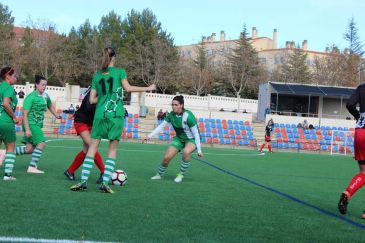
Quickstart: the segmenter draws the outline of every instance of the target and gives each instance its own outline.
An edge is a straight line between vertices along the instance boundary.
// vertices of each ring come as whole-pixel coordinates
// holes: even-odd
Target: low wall
[[[223,108],[226,111],[232,111],[237,110],[237,112],[241,112],[245,111],[253,113],[257,112],[257,100],[226,97],[214,96],[209,95],[207,96],[199,96],[187,95],[183,94],[185,103],[185,107],[194,110],[201,110],[218,111]],[[154,93],[132,93],[131,98],[131,105],[139,106],[142,105],[149,107],[153,107],[158,110],[160,109],[167,110],[171,109],[171,102],[175,95],[160,94]]]
[[[333,119],[325,118],[320,118],[300,117],[291,116],[277,115],[270,114],[266,115],[266,124],[271,117],[275,123],[283,123],[294,124],[303,123],[304,120],[307,120],[308,124],[312,124],[314,126],[328,126],[333,127],[333,126],[337,127],[341,127],[354,128],[355,126],[356,121],[354,120]]]

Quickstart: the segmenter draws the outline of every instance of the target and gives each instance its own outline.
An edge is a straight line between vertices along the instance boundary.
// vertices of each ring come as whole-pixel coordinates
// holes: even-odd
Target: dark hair
[[[14,74],[15,71],[14,70],[12,67],[5,67],[1,69],[0,75],[0,79],[5,79],[6,77],[6,75],[10,75],[10,76]]]
[[[48,80],[44,77],[40,75],[35,75],[34,88],[35,90],[36,88],[36,84],[39,84],[41,80],[46,80],[46,81]]]
[[[116,57],[116,53],[112,47],[106,47],[105,49],[104,47],[103,54],[103,63],[101,69],[105,71],[108,67],[111,61],[112,57]]]
[[[174,97],[173,100],[175,100],[179,102],[179,104],[183,105],[183,109],[184,107],[184,97],[182,95],[178,95]]]

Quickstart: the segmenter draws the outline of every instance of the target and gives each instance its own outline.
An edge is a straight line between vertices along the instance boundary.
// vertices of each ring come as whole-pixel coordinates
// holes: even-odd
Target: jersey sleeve
[[[167,123],[171,123],[171,116],[172,112],[171,112],[165,117],[164,121],[169,122]]]
[[[198,125],[197,124],[195,116],[191,113],[190,113],[187,119],[187,123],[190,128],[196,126],[194,125]]]
[[[49,108],[52,106],[52,102],[48,94],[45,94],[46,97],[45,97],[48,109]]]
[[[91,89],[96,90],[97,89],[97,85],[96,76],[95,74],[92,79],[92,84],[91,82],[92,86],[91,84]]]
[[[25,99],[23,104],[23,108],[24,110],[28,110],[29,111],[31,109],[33,101],[33,97],[35,96],[31,95],[28,95]]]
[[[126,69],[120,69],[120,80],[123,80],[127,78],[127,74],[125,70]]]

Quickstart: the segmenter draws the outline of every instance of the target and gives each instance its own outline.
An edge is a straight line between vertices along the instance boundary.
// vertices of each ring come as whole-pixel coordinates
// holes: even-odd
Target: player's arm
[[[49,109],[49,110],[54,116],[55,117],[58,119],[61,119],[62,118],[61,115],[58,115],[53,104],[52,103],[48,109]]]
[[[7,97],[6,96],[3,100],[3,106],[6,113],[13,119],[14,123],[18,123],[18,121],[12,109],[10,104],[11,102],[11,98]]]
[[[358,86],[355,91],[353,93],[350,98],[347,102],[346,107],[348,109],[349,113],[353,115],[356,120],[358,120],[360,118],[360,114],[358,110],[357,111],[356,106],[359,102],[360,98],[360,91]]]
[[[166,121],[164,121],[158,126],[149,134],[147,136],[144,140],[145,141],[149,140],[153,137],[160,133],[162,130],[163,132],[164,127],[168,124],[170,124]]]
[[[152,91],[156,90],[156,88],[155,84],[153,84],[147,87],[142,87],[134,86],[130,85],[127,79],[128,78],[126,78],[121,81],[123,88],[126,92],[139,92]]]
[[[192,132],[195,139],[195,143],[197,148],[198,156],[200,157],[204,156],[203,155],[201,148],[201,144],[200,137],[197,125],[194,125],[194,126],[190,128]]]
[[[96,90],[92,89],[90,92],[90,95],[89,100],[90,104],[96,104],[98,102],[98,98]]]
[[[53,104],[52,103],[50,98],[47,94],[47,107],[49,111],[53,114],[55,118],[60,119],[62,118],[61,115],[58,115]]]

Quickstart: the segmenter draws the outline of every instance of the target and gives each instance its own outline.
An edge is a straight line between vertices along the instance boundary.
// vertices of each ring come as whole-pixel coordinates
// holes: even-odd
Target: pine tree
[[[307,60],[307,55],[298,45],[297,48],[293,49],[292,52],[286,59],[281,67],[281,71],[280,76],[281,77],[280,81],[294,83],[311,83],[312,81],[312,74],[306,62]]]
[[[236,42],[237,46],[233,51],[228,57],[227,65],[227,69],[228,73],[226,74],[232,89],[238,98],[246,88],[250,86],[257,86],[257,77],[259,77],[262,70],[257,53],[253,46],[252,46],[248,37],[246,26],[244,24],[243,30],[238,41]]]

